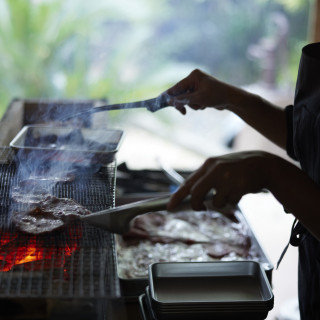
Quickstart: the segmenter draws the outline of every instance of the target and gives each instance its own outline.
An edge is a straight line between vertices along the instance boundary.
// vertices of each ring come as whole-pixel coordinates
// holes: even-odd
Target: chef
[[[286,212],[293,214],[296,218],[291,235],[290,244],[299,247],[299,303],[301,320],[320,319],[320,131],[320,43],[313,43],[304,47],[302,51],[293,105],[282,108],[271,103],[259,96],[245,91],[239,88],[223,82],[199,70],[194,71],[167,91],[171,98],[170,103],[176,107],[182,114],[186,114],[186,105],[195,110],[212,108],[234,112],[247,123],[277,145],[287,150],[288,155],[299,162],[300,167],[276,155],[263,151],[250,151],[233,153],[207,159],[201,167],[191,175],[172,196],[167,208],[171,210],[190,194],[192,198],[192,207],[195,211],[204,209],[203,199],[211,189],[215,190],[212,200],[214,206],[219,208],[229,204],[237,204],[244,194],[259,192],[262,188],[268,189],[283,206]]]

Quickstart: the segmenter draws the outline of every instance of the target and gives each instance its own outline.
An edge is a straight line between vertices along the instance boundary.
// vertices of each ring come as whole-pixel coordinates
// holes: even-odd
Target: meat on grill
[[[52,196],[48,196],[37,204],[37,206],[32,209],[25,211],[12,213],[12,220],[15,225],[20,231],[31,234],[36,235],[47,233],[64,227],[73,221],[78,220],[80,216],[90,214],[91,212],[73,200],[66,198],[59,198]]]

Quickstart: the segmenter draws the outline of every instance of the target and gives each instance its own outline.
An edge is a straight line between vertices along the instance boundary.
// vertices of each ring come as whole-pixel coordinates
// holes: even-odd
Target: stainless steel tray
[[[146,294],[141,294],[139,297],[139,306],[140,314],[142,318],[142,320],[156,320],[153,315],[150,311],[146,301]]]
[[[31,125],[29,126],[24,126],[16,136],[10,143],[10,147],[17,153],[20,159],[26,156],[33,158],[37,160],[50,161],[74,162],[81,164],[100,164],[105,165],[114,161],[116,154],[123,139],[124,132],[120,130],[95,129],[62,127]],[[46,137],[52,137],[58,141],[70,136],[70,141],[63,143],[53,143]]]
[[[215,261],[217,262],[171,263],[155,263],[149,267],[149,280],[150,290],[148,287],[145,294],[150,313],[153,313],[157,319],[161,320],[180,319],[191,319],[196,316],[200,318],[217,318],[222,319],[232,317],[238,318],[255,319],[264,319],[273,307],[274,297],[268,280],[264,271],[259,263],[255,261]]]
[[[230,307],[244,306],[248,308],[258,308],[273,305],[273,294],[271,288],[264,271],[258,262],[254,261],[217,261],[215,262],[198,262],[190,263],[186,262],[166,263],[155,263],[149,267],[149,280],[150,292],[152,300],[158,309],[169,310],[179,310],[177,309],[191,310],[197,307],[198,309],[205,308]]]

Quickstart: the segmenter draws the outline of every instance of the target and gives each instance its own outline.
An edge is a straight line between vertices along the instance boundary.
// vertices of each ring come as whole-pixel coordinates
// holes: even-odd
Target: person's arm
[[[235,113],[249,125],[255,129],[271,141],[286,150],[287,128],[285,110],[273,104],[259,96],[247,92],[239,89],[239,93],[234,89],[234,95],[230,98],[232,102],[227,108],[229,110]]]
[[[277,157],[271,167],[272,171],[270,175],[268,184],[269,184],[268,188],[279,202],[283,205],[286,211],[293,214],[313,235],[316,238],[320,241],[320,186],[315,183],[309,176],[293,164],[279,157]]]
[[[267,138],[284,149],[286,145],[286,118],[284,109],[274,105],[257,95],[248,92],[242,89],[223,82],[199,70],[195,70],[188,76],[166,91],[171,96],[170,103],[178,109],[182,114],[186,113],[185,104],[196,110],[209,107],[213,107],[219,110],[229,110],[235,113],[247,123]]]
[[[191,194],[191,205],[194,210],[203,210],[204,206],[203,202],[208,192],[212,189],[215,191],[212,200],[213,207],[222,208],[228,204],[234,204],[238,203],[243,195],[258,192],[263,189],[268,189],[283,206],[289,212],[296,216],[303,225],[320,241],[320,187],[315,183],[301,170],[291,163],[278,156],[262,151],[246,151],[207,159],[203,165],[186,179],[184,183],[172,196],[170,201],[167,206],[168,210],[172,210],[186,197]]]

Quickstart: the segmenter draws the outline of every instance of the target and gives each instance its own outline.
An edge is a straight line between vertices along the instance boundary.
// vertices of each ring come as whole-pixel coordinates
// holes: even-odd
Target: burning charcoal
[[[12,221],[19,230],[23,232],[35,235],[51,232],[64,227],[73,221],[76,221],[82,215],[90,214],[90,211],[71,199],[65,198],[58,198],[53,196],[49,196],[38,203],[36,207],[27,211],[17,212],[13,212],[12,217]]]

